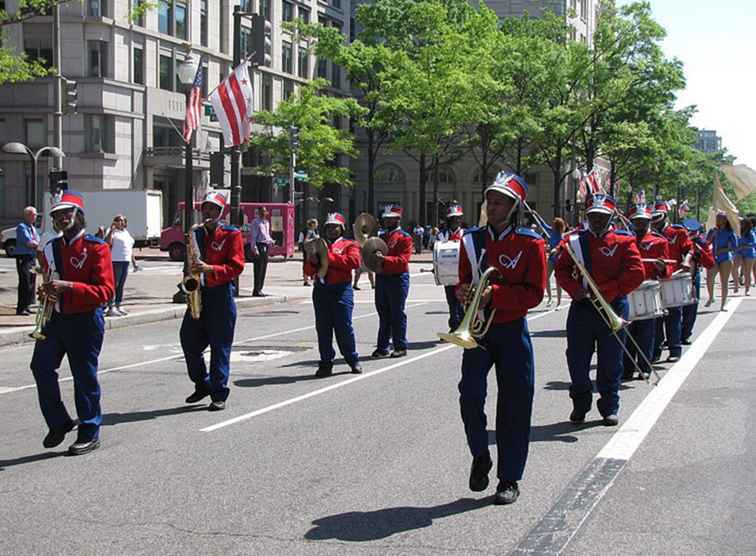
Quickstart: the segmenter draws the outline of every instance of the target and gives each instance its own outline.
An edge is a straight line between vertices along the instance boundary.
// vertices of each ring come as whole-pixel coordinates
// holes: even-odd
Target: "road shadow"
[[[103,414],[102,426],[111,426],[124,423],[137,422],[144,421],[166,416],[175,415],[200,411],[207,411],[207,404],[202,404],[186,405],[170,408],[154,410],[132,412],[130,413],[109,413]]]
[[[565,391],[569,390],[571,383],[568,381],[549,381],[543,388],[544,390],[561,391]],[[632,388],[621,382],[619,390],[626,390]],[[592,380],[592,389],[595,394],[596,392],[596,387],[595,380]],[[630,383],[634,381],[628,381]]]
[[[0,471],[2,471],[6,468],[12,467],[29,463],[32,463],[58,457],[64,456],[66,452],[50,452],[48,451],[12,459],[0,460]]]
[[[291,310],[282,310],[280,311],[264,311],[258,312],[251,314],[243,314],[238,316],[238,318],[246,318],[269,317],[279,317],[284,316],[297,315],[301,313],[299,311]]]
[[[464,498],[438,506],[424,507],[403,506],[364,512],[353,511],[324,517],[313,521],[314,527],[303,536],[309,540],[324,540],[335,539],[351,542],[363,542],[383,539],[399,533],[428,527],[432,525],[434,520],[475,510],[488,506],[492,503],[492,496],[480,499]]]
[[[426,341],[420,342],[408,342],[407,347],[408,351],[411,350],[418,350],[429,349],[437,346],[443,342],[439,339],[439,340]]]
[[[280,368],[301,367],[310,367],[314,368],[318,367],[320,363],[320,359],[311,359],[313,360],[296,361],[280,366]],[[334,368],[340,365],[346,365],[345,361],[342,357],[337,359],[334,359],[333,364]],[[369,359],[366,357],[360,357],[360,361],[361,360]]]
[[[592,428],[603,426],[602,422],[599,417],[597,420],[589,421],[582,423],[573,423],[569,421],[559,422],[546,425],[531,425],[530,442],[553,442],[574,443],[578,441],[578,437],[573,434]],[[488,430],[487,432],[489,445],[496,445],[496,430]]]
[[[567,333],[566,329],[557,329],[555,330],[541,330],[530,333],[530,336],[536,338],[567,338]]]
[[[306,375],[278,376],[273,376],[261,377],[238,379],[233,382],[235,386],[242,387],[257,387],[273,385],[284,385],[291,384],[303,381],[317,380],[320,378],[313,375],[315,374],[308,374]],[[346,374],[349,372],[347,371],[343,373],[334,373],[330,376],[336,376],[340,374]]]

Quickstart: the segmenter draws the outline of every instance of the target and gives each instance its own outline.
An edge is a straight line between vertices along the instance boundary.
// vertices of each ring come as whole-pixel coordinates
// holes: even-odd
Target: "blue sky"
[[[716,129],[728,151],[737,157],[736,163],[743,163],[756,168],[756,0],[650,0],[654,18],[665,27],[668,33],[663,45],[668,56],[680,59],[684,64],[687,83],[686,89],[680,93],[678,107],[697,105],[698,111],[692,122],[699,128]]]

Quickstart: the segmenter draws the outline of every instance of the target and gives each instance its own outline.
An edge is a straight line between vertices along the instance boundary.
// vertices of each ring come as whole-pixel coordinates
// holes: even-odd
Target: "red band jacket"
[[[497,309],[493,323],[506,323],[524,317],[529,309],[538,305],[542,300],[546,283],[546,265],[544,241],[532,230],[525,228],[514,228],[510,226],[497,236],[491,228],[470,228],[465,231],[460,248],[459,263],[459,287],[464,284],[470,284],[478,280],[473,280],[474,275],[479,276],[489,267],[494,266],[502,276],[492,282],[492,298],[489,308]],[[477,261],[477,269],[473,269],[474,263],[470,260]]]
[[[245,264],[242,233],[235,227],[226,225],[218,225],[214,230],[210,231],[204,226],[198,226],[194,231],[195,245],[199,253],[199,258],[204,262],[212,267],[213,271],[202,275],[202,285],[206,287],[214,287],[226,284],[232,281],[243,272]]]
[[[347,283],[351,283],[352,277],[352,271],[358,269],[361,263],[360,247],[357,242],[343,238],[339,238],[328,246],[328,268],[327,273],[324,279],[324,283],[328,285]],[[317,267],[308,261],[305,261],[304,269],[306,276],[313,276],[317,274]]]
[[[609,231],[599,238],[589,231],[578,232],[587,269],[606,301],[611,303],[618,297],[626,295],[636,289],[643,281],[645,276],[640,254],[633,235],[623,231]],[[572,259],[566,249],[561,249],[555,266],[555,276],[560,286],[573,298],[583,286],[582,278],[579,274]],[[563,241],[567,241],[575,234],[571,234]]]
[[[687,231],[682,225],[668,225],[662,230],[662,234],[669,240],[669,253],[671,259],[675,259],[677,263],[674,270],[680,269],[684,257],[692,248],[692,244]]]
[[[114,294],[114,279],[110,249],[104,241],[91,235],[87,234],[83,230],[69,242],[63,235],[49,241],[44,249],[44,270],[53,270],[52,278],[73,282],[73,288],[62,293],[56,304],[56,311],[65,314],[75,314],[93,311],[111,299]]]
[[[640,252],[642,259],[670,259],[667,239],[662,235],[649,231],[641,238],[636,236],[636,244]],[[664,270],[660,271],[654,262],[643,261],[645,279],[656,280],[669,277],[671,273],[669,264],[665,264]]]
[[[379,235],[388,246],[388,254],[384,257],[383,268],[383,274],[401,274],[409,271],[409,263],[413,247],[413,242],[411,236],[399,228],[388,231],[382,231]]]

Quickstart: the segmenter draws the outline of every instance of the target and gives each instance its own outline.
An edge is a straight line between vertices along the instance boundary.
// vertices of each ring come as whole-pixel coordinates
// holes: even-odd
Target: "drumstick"
[[[673,259],[668,259],[646,258],[642,258],[642,262],[647,263],[652,263],[657,261],[660,260],[667,264],[677,264],[677,260]]]

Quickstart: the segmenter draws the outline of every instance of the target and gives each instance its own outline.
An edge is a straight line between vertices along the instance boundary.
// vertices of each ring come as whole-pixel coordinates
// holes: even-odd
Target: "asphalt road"
[[[461,351],[436,342],[435,332],[445,329],[446,314],[442,291],[426,275],[414,277],[409,303],[410,355],[401,360],[364,360],[364,375],[340,374],[328,379],[313,379],[318,360],[311,303],[304,302],[241,312],[237,327],[231,394],[226,412],[208,413],[204,405],[188,406],[182,401],[191,391],[178,346],[178,320],[108,331],[101,360],[104,420],[101,449],[79,459],[62,456],[68,443],[50,452],[40,447],[45,431],[28,367],[31,345],[4,349],[0,369],[0,553],[9,554],[499,554],[518,552],[544,553],[663,554],[753,554],[756,550],[754,531],[756,435],[750,426],[756,405],[756,387],[751,342],[756,303],[744,299],[727,317],[702,313],[696,332],[722,325],[645,438],[629,460],[582,483],[604,446],[630,430],[602,427],[594,410],[585,426],[568,424],[570,405],[564,354],[566,309],[555,312],[542,307],[529,315],[536,353],[537,384],[531,450],[519,502],[507,508],[490,505],[495,482],[484,496],[466,490],[470,461],[458,412],[457,391]],[[373,350],[377,325],[370,290],[359,292],[355,323],[359,352],[366,357]],[[623,386],[620,417],[623,422],[655,390],[666,384],[653,387],[637,381]],[[73,408],[71,381],[62,384],[68,407]],[[495,399],[495,381],[491,379],[489,400]],[[569,519],[551,521],[556,511]]]

